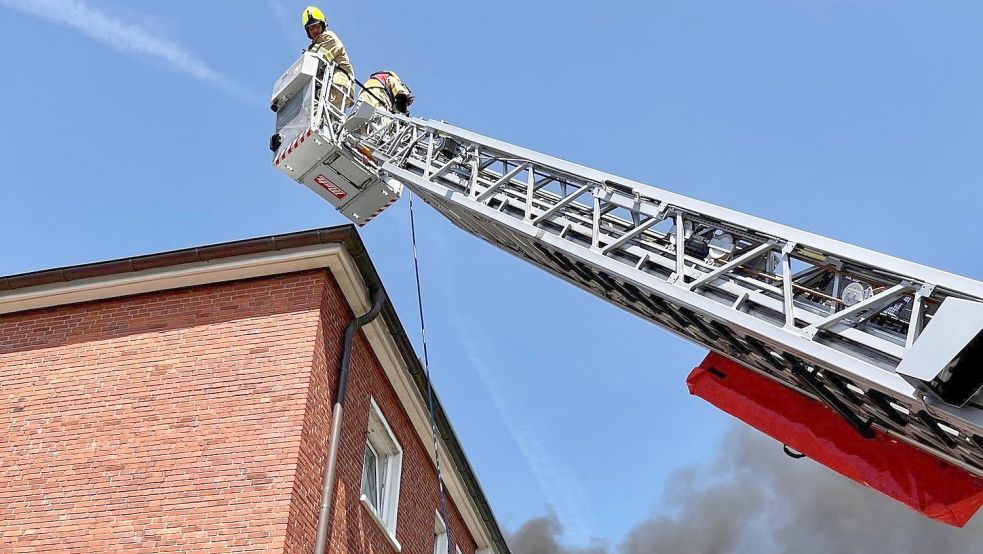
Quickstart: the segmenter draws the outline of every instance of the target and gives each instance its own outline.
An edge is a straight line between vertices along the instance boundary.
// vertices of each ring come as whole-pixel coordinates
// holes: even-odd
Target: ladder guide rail
[[[439,122],[388,115],[365,140],[382,172],[412,190],[456,225],[616,305],[829,404],[839,411],[852,410],[850,419],[866,422],[983,477],[983,410],[976,401],[957,407],[923,395],[896,370],[923,327],[946,298],[983,301],[982,283],[749,216],[517,147]]]
[[[789,227],[552,157],[439,122],[376,111],[360,102],[352,114],[326,107],[330,69],[316,68],[303,58],[280,82],[300,81],[303,86],[279,85],[274,107],[288,104],[291,94],[305,94],[309,141],[279,148],[273,164],[326,199],[356,223],[364,224],[397,199],[404,185],[457,226],[609,302],[830,406],[865,437],[875,428],[983,477],[983,339],[983,283]]]

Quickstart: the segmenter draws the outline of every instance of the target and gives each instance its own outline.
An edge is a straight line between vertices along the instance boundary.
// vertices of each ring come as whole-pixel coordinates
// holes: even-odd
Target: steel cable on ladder
[[[448,515],[445,490],[442,476],[434,402],[434,391],[429,370],[429,360],[426,336],[421,283],[417,250],[417,244],[413,206],[413,195],[409,194],[409,209],[411,232],[412,250],[421,333],[424,358],[424,372],[427,388],[427,401],[431,427],[434,451],[434,456],[438,485],[440,514],[443,520],[447,539],[447,553],[451,553],[453,544],[450,521]]]

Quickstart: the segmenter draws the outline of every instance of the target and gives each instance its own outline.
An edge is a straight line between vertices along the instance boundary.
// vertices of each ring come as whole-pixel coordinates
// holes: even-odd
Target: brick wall
[[[334,281],[321,270],[232,283],[205,286],[0,316],[0,552],[311,552],[342,332],[352,315]],[[423,447],[361,333],[357,339],[344,426],[330,551],[334,553],[393,552],[358,498],[369,395],[375,397],[405,451],[397,533],[404,553],[431,552],[433,516],[437,496],[435,474]],[[475,550],[455,509],[451,527],[465,554]]]
[[[332,517],[331,552],[335,554],[388,553],[395,552],[359,499],[363,458],[370,406],[370,398],[374,398],[403,450],[402,473],[396,535],[404,553],[433,553],[435,511],[439,504],[436,474],[423,443],[414,432],[408,417],[363,335],[359,334],[356,338],[341,438],[338,473]],[[330,375],[329,386],[320,390],[335,390],[336,361],[340,355],[341,337],[350,315],[339,321],[336,314],[345,307],[341,293],[333,282],[326,287],[321,324],[323,330],[325,354],[317,359],[333,361],[329,371],[315,372]],[[452,538],[464,554],[473,554],[476,548],[456,507],[449,502]],[[317,401],[316,406],[328,406],[327,402]]]

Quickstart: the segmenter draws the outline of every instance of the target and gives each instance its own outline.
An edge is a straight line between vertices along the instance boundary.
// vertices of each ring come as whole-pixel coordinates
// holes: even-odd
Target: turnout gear
[[[352,82],[354,71],[342,42],[335,33],[327,29],[323,12],[314,6],[308,6],[301,15],[311,43],[306,50],[321,56],[327,63],[336,65],[331,81],[333,86],[329,92],[329,102],[340,109],[345,109],[353,104],[354,93]],[[324,25],[320,33],[312,37],[311,28],[319,24]]]
[[[359,94],[359,100],[366,102],[375,107],[396,113],[407,114],[409,105],[413,102],[414,98],[410,89],[395,72],[386,70],[372,74],[365,84],[365,89]]]

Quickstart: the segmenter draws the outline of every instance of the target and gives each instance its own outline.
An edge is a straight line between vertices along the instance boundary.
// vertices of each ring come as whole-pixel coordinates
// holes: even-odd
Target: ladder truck
[[[933,518],[962,526],[983,502],[983,283],[786,226],[499,141],[443,122],[380,111],[352,97],[352,91],[335,89],[335,105],[328,101],[335,67],[306,52],[275,84],[270,108],[276,113],[276,131],[270,142],[275,167],[324,198],[358,226],[368,223],[409,189],[462,230],[481,238],[602,299],[710,350],[708,358],[688,379],[691,391],[785,443],[788,454],[808,456]]]

